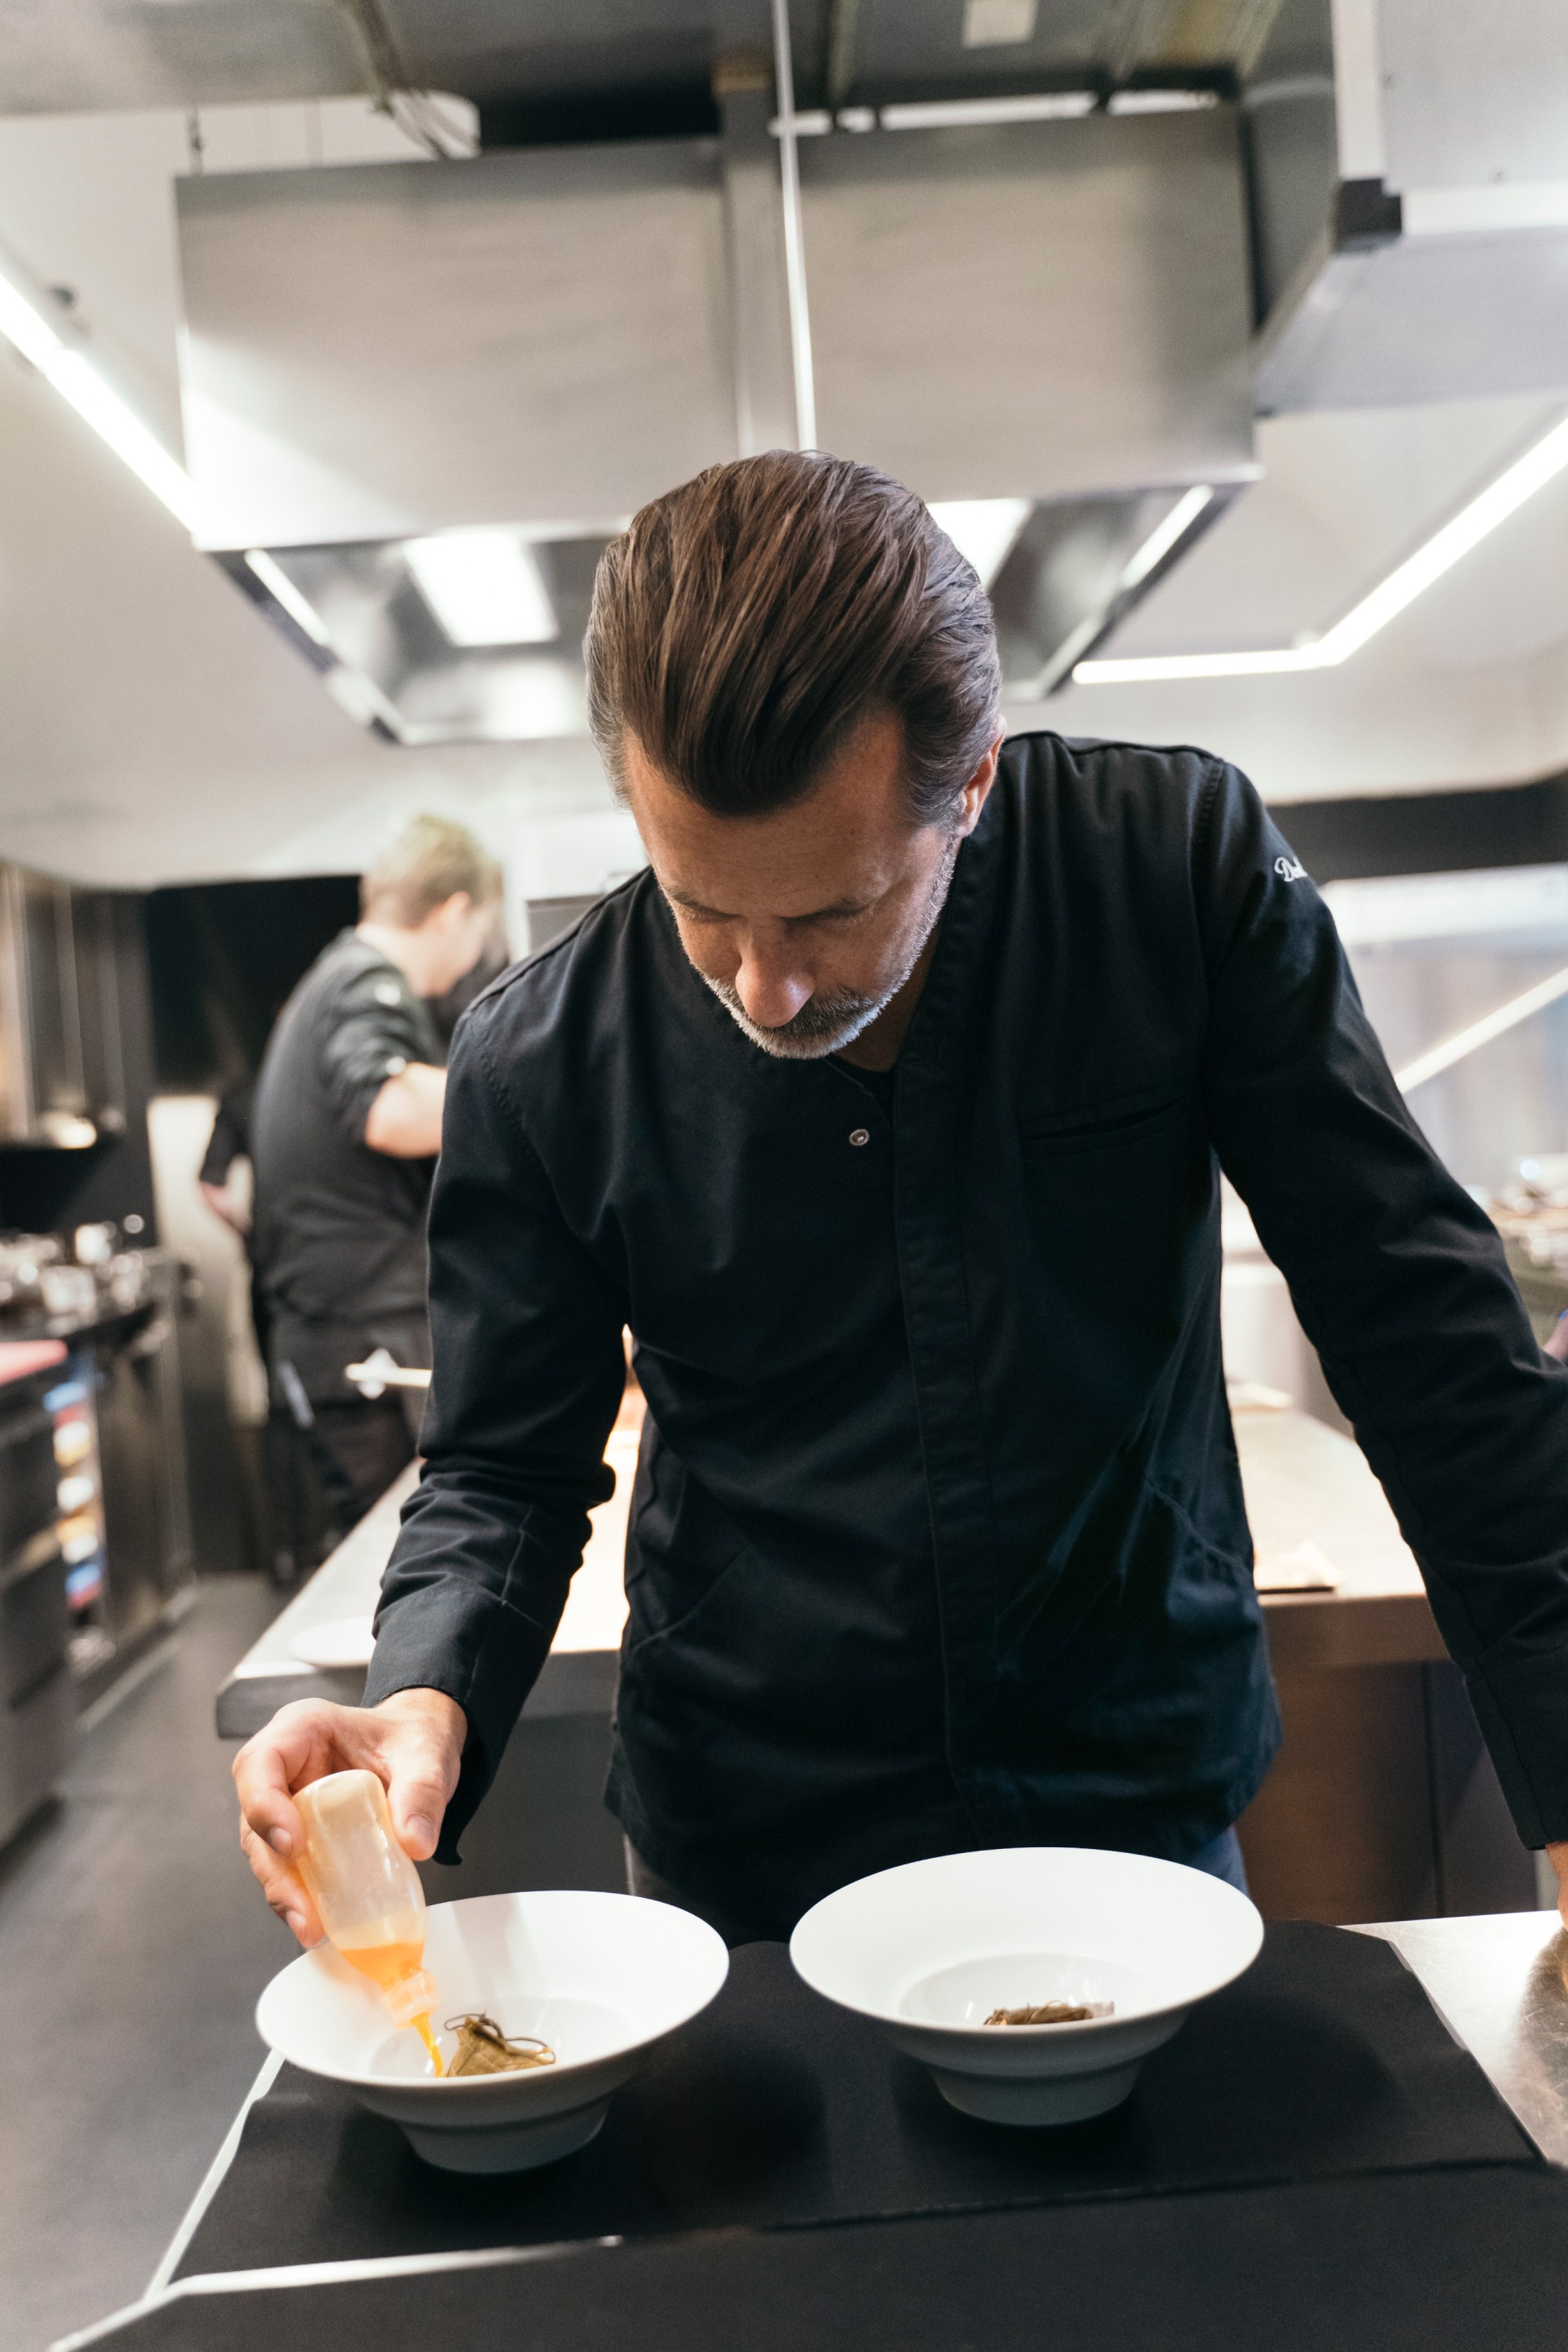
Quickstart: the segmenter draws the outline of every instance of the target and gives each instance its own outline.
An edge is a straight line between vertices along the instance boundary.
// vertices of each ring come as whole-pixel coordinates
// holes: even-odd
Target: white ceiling
[[[608,806],[586,743],[421,752],[395,750],[363,734],[164,512],[6,348],[0,351],[0,854],[84,878],[121,883],[354,867],[384,824],[416,805],[448,807],[503,832],[532,815]],[[1245,765],[1277,800],[1506,782],[1568,764],[1568,483],[1559,480],[1345,667],[1292,677],[1073,689],[1013,721],[1147,740],[1200,741]],[[1330,621],[1555,414],[1539,402],[1489,402],[1411,411],[1279,418],[1258,428],[1265,479],[1247,493],[1121,633],[1118,653],[1279,643]],[[108,365],[175,446],[177,296],[169,183],[188,162],[184,115],[169,109],[144,114],[0,121],[0,236],[44,281],[72,286]],[[236,162],[254,152],[259,110],[203,111],[211,160],[228,136]]]

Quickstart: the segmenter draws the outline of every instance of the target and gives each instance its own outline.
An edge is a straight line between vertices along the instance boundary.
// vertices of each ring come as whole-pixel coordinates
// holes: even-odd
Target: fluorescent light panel
[[[1024,498],[931,502],[928,511],[973,568],[987,590],[1000,571],[1031,512],[1034,501]]]
[[[1568,994],[1568,967],[1551,975],[1446,1040],[1394,1074],[1396,1086],[1407,1094],[1548,1005]]]
[[[1211,110],[1219,104],[1217,93],[1212,90],[1188,88],[1166,87],[1126,89],[1113,93],[1108,100],[1107,110],[1111,115],[1138,115]]]
[[[547,643],[559,637],[559,622],[531,551],[511,532],[495,528],[453,531],[405,542],[403,553],[425,599],[450,642],[459,648]]]
[[[195,523],[195,494],[187,474],[125,402],[95,370],[74,342],[60,333],[38,304],[7,277],[0,276],[0,331],[79,415],[188,530]]]
[[[1308,671],[1338,666],[1360,649],[1474,548],[1568,467],[1568,417],[1518,459],[1320,637],[1291,647],[1240,652],[1113,658],[1080,662],[1073,671],[1074,683],[1087,685],[1228,677]]]

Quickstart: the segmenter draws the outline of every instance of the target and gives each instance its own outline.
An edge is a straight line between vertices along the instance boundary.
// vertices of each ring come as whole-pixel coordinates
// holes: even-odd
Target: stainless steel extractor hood
[[[406,744],[574,733],[585,725],[579,648],[594,561],[619,518],[704,465],[795,437],[773,142],[766,92],[750,87],[725,97],[721,136],[522,151],[443,164],[212,175],[179,184],[186,326],[182,375],[187,455],[203,510],[197,535],[320,667],[344,707]],[[887,467],[934,502],[1012,499],[1032,512],[998,583],[1017,687],[1038,692],[1157,575],[1133,560],[1165,516],[1189,500],[1158,560],[1167,566],[1252,468],[1244,205],[1234,110],[1219,105],[1162,115],[1109,115],[817,137],[802,144],[802,197],[821,444]],[[554,630],[528,643],[453,639],[419,584],[408,544],[475,530],[500,531],[546,583]]]
[[[1471,0],[1333,0],[1286,9],[1243,97],[1249,130],[1263,320],[1257,352],[1257,405],[1261,413],[1407,403],[1568,388],[1568,14],[1561,0],[1512,0],[1507,8],[1479,7]]]

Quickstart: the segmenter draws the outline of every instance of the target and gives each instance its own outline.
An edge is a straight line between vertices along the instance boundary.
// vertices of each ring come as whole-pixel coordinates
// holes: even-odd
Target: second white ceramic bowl
[[[1175,2033],[1191,2008],[1244,1972],[1261,1948],[1262,1919],[1247,1898],[1215,1877],[1183,1865],[1131,1853],[1077,1848],[1010,1848],[963,1853],[894,1868],[855,1883],[821,1901],[796,1926],[790,1947],[793,1964],[808,1986],[840,2006],[876,2020],[895,2046],[927,2064],[942,2096],[957,2108],[991,2121],[1020,2125],[1061,2124],[1102,2113],[1127,2098],[1144,2056]],[[991,2027],[983,2022],[991,2011],[1058,2001],[1113,2003],[1110,2016],[1059,2025]]]
[[[724,1941],[700,1919],[668,1905],[606,1893],[566,1890],[500,1895],[435,1906],[428,1911],[424,1962],[440,1994],[432,2017],[446,2058],[457,2046],[446,2019],[486,2011],[508,2034],[539,2036],[557,2053],[553,2066],[473,2078],[437,2080],[416,2032],[394,2026],[371,1983],[326,1944],[295,1960],[267,1986],[257,2010],[262,2039],[302,2070],[349,2084],[363,2105],[398,2123],[423,2158],[447,2170],[490,2173],[533,2168],[573,2153],[597,2134],[614,2092],[638,2072],[660,2042],[712,2001],[729,1973]]]

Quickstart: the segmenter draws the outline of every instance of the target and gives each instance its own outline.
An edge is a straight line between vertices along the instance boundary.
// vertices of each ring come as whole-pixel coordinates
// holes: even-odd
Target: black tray
[[[178,2274],[726,2227],[774,2228],[1468,2166],[1539,2167],[1535,2151],[1472,2059],[1453,2042],[1415,1979],[1384,1940],[1308,1924],[1273,1925],[1253,1970],[1193,2014],[1174,2040],[1147,2060],[1130,2102],[1108,2117],[1035,2131],[983,2124],[947,2108],[921,2066],[891,2051],[874,2028],[817,1999],[795,1979],[784,1946],[758,1944],[737,1950],[724,1991],[613,2104],[601,2136],[577,2156],[538,2172],[487,2179],[443,2174],[417,2159],[395,2126],[364,2113],[342,2088],[287,2068],[250,2113],[235,2162],[186,2251]]]

